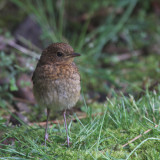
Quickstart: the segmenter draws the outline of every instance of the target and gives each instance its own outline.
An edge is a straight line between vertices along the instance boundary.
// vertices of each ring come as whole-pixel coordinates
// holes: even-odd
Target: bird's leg
[[[48,139],[48,135],[47,131],[48,127],[48,121],[49,119],[50,109],[47,108],[47,119],[45,131],[45,145],[46,147],[46,142]]]
[[[63,114],[64,118],[65,125],[67,138],[67,145],[69,148],[69,139],[67,126],[66,117],[66,109]]]

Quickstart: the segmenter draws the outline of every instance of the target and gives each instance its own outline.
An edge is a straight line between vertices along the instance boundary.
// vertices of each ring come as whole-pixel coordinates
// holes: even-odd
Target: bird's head
[[[68,44],[66,43],[54,43],[50,45],[43,51],[40,59],[41,63],[46,64],[68,64],[73,62],[74,57],[80,56],[80,54],[74,52],[73,48]]]

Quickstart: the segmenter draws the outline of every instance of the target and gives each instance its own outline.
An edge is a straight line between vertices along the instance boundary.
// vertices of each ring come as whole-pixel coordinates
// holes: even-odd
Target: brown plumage
[[[74,57],[79,56],[81,56],[77,53],[74,53],[74,52],[73,48],[69,45],[65,43],[53,43],[43,51],[32,78],[33,84],[33,91],[36,99],[40,107],[46,107],[47,109],[47,120],[45,138],[45,145],[48,138],[47,129],[48,123],[48,119],[50,111],[51,110],[56,111],[69,109],[74,106],[77,102],[79,98],[80,94],[80,76],[77,68],[74,62],[73,61]],[[67,131],[67,127],[65,113],[64,111],[64,118],[66,126],[66,133]],[[69,141],[68,134],[67,132],[67,142],[69,146]]]

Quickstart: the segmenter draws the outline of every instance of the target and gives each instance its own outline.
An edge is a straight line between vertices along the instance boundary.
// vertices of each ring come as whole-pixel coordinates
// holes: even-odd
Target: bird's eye
[[[63,55],[63,53],[61,52],[57,52],[57,56],[60,57],[64,56]]]

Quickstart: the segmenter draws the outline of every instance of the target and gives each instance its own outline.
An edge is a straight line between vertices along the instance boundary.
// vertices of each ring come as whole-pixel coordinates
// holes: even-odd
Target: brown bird
[[[54,43],[49,46],[43,51],[39,61],[33,74],[32,80],[33,82],[33,89],[34,95],[40,107],[46,107],[47,109],[47,119],[45,131],[45,146],[46,144],[46,140],[48,140],[48,136],[47,132],[49,115],[51,109],[55,112],[57,111],[64,110],[64,115],[63,113],[66,130],[67,138],[67,144],[69,147],[69,140],[67,128],[66,115],[66,109],[69,109],[75,105],[79,99],[81,87],[80,84],[80,75],[78,70],[74,62],[73,63],[74,57],[80,56],[80,54],[74,52],[73,48],[68,44],[64,43]]]

